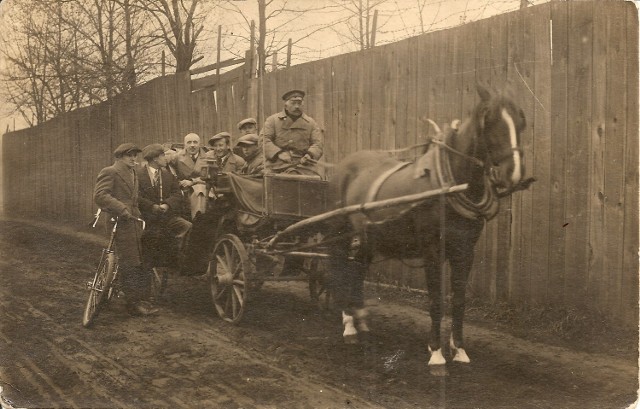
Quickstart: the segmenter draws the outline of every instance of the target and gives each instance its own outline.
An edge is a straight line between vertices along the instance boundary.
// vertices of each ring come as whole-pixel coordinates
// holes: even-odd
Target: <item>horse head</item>
[[[489,175],[490,181],[497,188],[509,192],[522,188],[523,183],[530,184],[533,180],[524,181],[525,170],[523,160],[523,151],[520,144],[520,135],[527,125],[523,110],[508,97],[504,95],[499,95],[479,85],[477,91],[482,101],[477,106],[472,117],[474,121],[478,140],[478,153],[485,157],[480,158],[484,163],[485,172]]]

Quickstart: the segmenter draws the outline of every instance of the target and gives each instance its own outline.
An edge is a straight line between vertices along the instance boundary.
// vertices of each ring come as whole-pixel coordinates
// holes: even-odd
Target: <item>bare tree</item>
[[[1,77],[3,81],[0,87],[4,97],[29,124],[33,125],[78,107],[105,100],[132,88],[157,72],[161,53],[164,30],[147,23],[156,14],[150,14],[150,10],[138,6],[140,1],[132,0],[14,0],[3,8],[4,29],[0,34],[0,50],[5,62]],[[183,29],[188,42],[178,42],[179,55],[185,55],[193,51],[197,34],[191,34],[189,29]],[[181,32],[175,25],[184,24],[189,27],[193,20],[188,18],[182,23],[181,16],[172,27],[173,32]],[[152,0],[159,4],[167,1],[161,0]]]
[[[51,9],[43,8],[41,4],[24,1],[13,1],[13,10],[4,16],[7,23],[2,33],[2,49],[5,65],[2,76],[4,86],[1,91],[17,112],[31,125],[44,121],[49,118],[78,107],[82,99],[82,93],[74,79],[78,68],[73,59],[77,45],[74,34],[62,26],[62,7]]]
[[[243,29],[238,32],[227,32],[225,38],[225,46],[226,50],[240,57],[237,52],[248,48],[249,42],[253,41],[257,46],[258,62],[258,72],[260,74],[267,72],[267,60],[288,47],[290,42],[292,46],[317,33],[343,23],[345,19],[340,17],[317,23],[300,23],[306,15],[327,16],[339,9],[337,5],[310,6],[310,3],[299,4],[299,2],[287,0],[250,0],[253,9],[249,8],[245,2],[242,8],[237,1],[225,0],[219,4],[222,9],[236,13],[245,23]],[[251,39],[251,26],[255,15],[258,19],[257,28],[254,34],[255,38]]]
[[[377,26],[374,17],[376,9],[390,0],[333,0],[334,4],[342,8],[347,16],[344,21],[344,24],[334,30],[339,36],[344,38],[348,42],[356,43],[360,50],[364,50],[370,48],[374,45],[375,30],[383,26],[390,19],[388,18]]]
[[[207,17],[209,9],[205,7],[211,1],[203,0],[138,0],[136,6],[148,12],[155,19],[157,36],[168,48],[175,60],[176,72],[188,71],[192,66],[203,57],[196,57],[198,41],[205,27],[204,22]]]

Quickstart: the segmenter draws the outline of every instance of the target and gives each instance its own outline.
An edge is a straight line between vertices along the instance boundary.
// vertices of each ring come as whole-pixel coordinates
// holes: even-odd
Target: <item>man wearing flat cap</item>
[[[191,228],[191,223],[180,216],[183,198],[178,181],[167,168],[167,159],[164,147],[159,144],[152,144],[143,148],[142,156],[148,163],[139,170],[139,207],[144,220],[148,222],[147,231],[157,233],[166,231],[172,239],[169,248],[173,251],[167,252],[165,243],[157,243],[157,234],[145,234],[145,263],[148,268],[158,266],[163,267],[170,266],[177,267],[176,258],[184,248]]]
[[[232,172],[236,173],[240,171],[245,164],[245,160],[231,151],[231,144],[230,146],[231,135],[227,132],[221,132],[209,138],[208,143],[211,150],[205,155],[208,160],[215,160],[215,161],[220,172]]]
[[[257,123],[256,119],[249,117],[251,118],[246,118],[237,123],[237,127],[241,134],[242,135],[253,134],[257,134]]]
[[[257,122],[255,118],[250,117],[242,120],[238,122],[237,127],[240,133],[239,135],[232,138],[232,152],[243,157],[241,148],[237,144],[238,139],[244,135],[251,134],[258,134],[257,127]]]
[[[257,134],[248,134],[240,137],[237,143],[237,145],[241,150],[246,162],[240,173],[248,175],[262,175],[264,168],[264,158],[258,142],[259,142],[259,138]]]
[[[283,94],[284,110],[267,118],[261,133],[266,160],[265,165],[266,171],[278,173],[295,169],[295,173],[300,173],[314,175],[322,175],[322,170],[314,163],[323,156],[323,132],[314,119],[305,114],[302,109],[303,100],[305,95],[304,91],[298,90],[292,90]]]
[[[124,143],[114,150],[115,163],[111,166],[102,169],[98,175],[94,190],[94,201],[101,209],[110,215],[108,225],[112,216],[117,218],[118,225],[115,240],[116,249],[122,286],[126,296],[127,310],[132,315],[150,315],[158,311],[144,299],[147,294],[150,283],[150,275],[142,267],[141,227],[138,220],[141,214],[138,208],[139,191],[138,178],[134,169],[136,165],[136,156],[141,150],[135,145],[131,143]]]

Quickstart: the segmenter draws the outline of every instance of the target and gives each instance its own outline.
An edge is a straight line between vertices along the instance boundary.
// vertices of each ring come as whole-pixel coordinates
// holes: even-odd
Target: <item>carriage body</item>
[[[318,302],[323,294],[328,303],[323,267],[319,260],[328,256],[321,246],[322,237],[319,224],[305,229],[274,246],[269,246],[269,240],[280,231],[310,217],[325,213],[327,209],[328,182],[312,176],[281,174],[269,174],[258,178],[227,173],[217,173],[213,167],[201,172],[213,189],[216,199],[211,206],[226,208],[217,222],[213,247],[208,266],[212,296],[216,310],[224,320],[234,323],[240,322],[251,296],[267,281],[308,281],[311,300]],[[304,259],[298,274],[281,275],[286,258]],[[313,252],[298,251],[316,245],[321,247],[313,247]]]

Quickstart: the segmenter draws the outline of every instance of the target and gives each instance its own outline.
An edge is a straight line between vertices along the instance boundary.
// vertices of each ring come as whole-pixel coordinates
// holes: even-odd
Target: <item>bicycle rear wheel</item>
[[[104,252],[98,265],[94,279],[87,284],[89,292],[83,315],[83,326],[88,327],[92,324],[94,319],[97,315],[104,301],[108,299],[108,295],[114,275],[115,259],[113,253]]]

